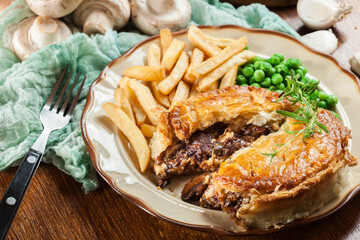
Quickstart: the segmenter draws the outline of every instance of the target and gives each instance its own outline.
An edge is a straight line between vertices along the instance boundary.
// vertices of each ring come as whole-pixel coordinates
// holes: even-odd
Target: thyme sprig
[[[289,134],[295,135],[285,143],[280,145],[280,148],[277,149],[273,148],[273,152],[269,153],[263,153],[263,155],[270,156],[270,164],[275,156],[282,150],[287,148],[288,145],[293,141],[301,134],[303,135],[302,141],[313,136],[315,132],[322,133],[322,131],[329,132],[326,126],[318,122],[318,110],[319,100],[318,98],[312,99],[310,94],[313,94],[317,88],[319,81],[317,80],[312,80],[308,82],[303,82],[298,80],[294,70],[290,69],[290,77],[286,77],[287,86],[284,90],[280,95],[277,101],[278,102],[284,99],[286,99],[291,102],[297,108],[295,112],[283,111],[277,111],[277,113],[297,120],[299,121],[292,123],[295,124],[303,124],[306,126],[300,130],[296,131],[292,131],[287,129],[285,124],[285,131]]]

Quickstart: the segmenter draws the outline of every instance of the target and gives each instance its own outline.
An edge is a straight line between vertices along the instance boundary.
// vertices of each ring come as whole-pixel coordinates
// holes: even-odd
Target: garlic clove
[[[359,75],[360,75],[360,52],[356,52],[358,53],[355,53],[349,61],[351,68],[351,69]]]
[[[307,27],[314,30],[327,29],[331,27],[338,21],[342,19],[346,14],[350,13],[352,9],[352,5],[345,3],[338,2],[337,0],[299,0],[297,4],[297,11],[300,18]]]
[[[302,36],[303,41],[308,45],[318,51],[327,54],[332,54],[336,49],[338,44],[338,40],[334,33],[332,31],[328,30],[319,30]]]

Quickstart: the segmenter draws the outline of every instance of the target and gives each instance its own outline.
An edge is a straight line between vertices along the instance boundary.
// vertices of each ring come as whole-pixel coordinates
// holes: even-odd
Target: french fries
[[[107,114],[120,130],[128,139],[132,145],[134,149],[138,159],[141,172],[145,172],[148,165],[150,161],[150,150],[148,146],[147,142],[144,136],[140,130],[135,124],[120,107],[113,103],[106,103],[102,105]]]
[[[184,81],[180,81],[178,85],[174,96],[171,102],[171,108],[178,102],[185,101],[189,96],[190,90],[190,86],[186,83]]]
[[[224,62],[245,48],[247,43],[247,37],[243,37],[233,42],[219,53],[208,59],[202,62],[192,69],[191,72],[195,77],[200,77],[206,74],[212,70],[218,67]]]
[[[218,38],[207,35],[205,35],[205,37],[216,45],[221,48],[225,48],[226,47],[230,44],[235,41],[235,39],[225,38]]]
[[[157,44],[153,43],[151,43],[148,50],[148,65],[151,66],[158,66],[160,65],[161,57],[160,48]],[[164,106],[168,108],[170,107],[170,103],[167,96],[161,93],[159,89],[158,84],[160,82],[152,81],[151,84],[154,95],[157,101],[163,105]],[[171,34],[170,32],[170,36],[171,38]]]
[[[221,89],[225,88],[229,86],[233,86],[235,83],[237,75],[238,67],[238,65],[234,65],[224,76],[221,81],[220,86],[219,88]]]
[[[125,135],[133,146],[138,157],[141,171],[145,171],[149,163],[150,155],[147,138],[152,138],[157,130],[161,115],[167,110],[172,109],[176,104],[202,92],[235,85],[238,67],[255,57],[254,53],[244,49],[247,43],[247,36],[238,39],[218,38],[204,34],[200,29],[192,25],[188,32],[188,39],[195,47],[191,54],[190,63],[185,47],[185,42],[173,38],[169,29],[160,30],[160,45],[154,41],[149,45],[146,66],[135,66],[125,70],[114,93],[115,103],[106,103],[102,106],[112,120]]]
[[[215,55],[219,53],[221,50],[218,46],[211,41],[207,39],[205,35],[200,29],[193,25],[191,25],[188,31],[188,39],[193,45],[201,50],[206,53],[210,57]]]
[[[160,65],[161,57],[160,47],[156,44],[155,43],[151,43],[148,50],[148,66],[155,67],[153,66],[158,66]]]
[[[181,79],[185,73],[189,65],[189,59],[186,53],[182,52],[180,57],[174,68],[169,76],[162,81],[159,85],[159,88],[162,93],[166,95],[170,93],[172,89],[174,89]],[[168,50],[170,50],[171,46],[170,47]]]
[[[169,47],[172,41],[172,36],[171,31],[167,28],[160,30],[160,40],[162,51],[163,55]]]
[[[132,108],[128,97],[125,89],[121,87],[120,87],[115,90],[114,95],[115,101],[121,108],[129,117],[134,123],[136,122]]]
[[[162,65],[164,66],[166,71],[171,71],[175,64],[178,59],[182,53],[185,47],[185,42],[174,39],[171,43],[169,47],[164,54],[162,59],[161,64]]]
[[[160,108],[159,105],[154,98],[149,88],[146,86],[136,81],[131,81],[130,80],[129,85],[131,89],[135,94],[142,108],[145,112],[152,124],[156,126],[158,123],[158,119],[161,113],[164,109]]]
[[[164,79],[165,77],[165,70],[164,66],[158,65],[160,66],[136,66],[129,68],[124,71],[123,76],[139,80],[146,81],[160,81]]]
[[[148,138],[152,138],[154,133],[155,131],[156,133],[156,127],[145,123],[141,125],[140,129],[143,135]]]
[[[195,81],[196,77],[192,74],[191,75],[191,70],[196,66],[201,63],[204,59],[205,55],[202,51],[197,48],[195,48],[192,53],[191,57],[190,58],[190,64],[184,76],[184,80],[189,83],[193,83]]]
[[[197,90],[204,91],[208,90],[209,86],[214,82],[218,80],[223,76],[224,76],[227,71],[236,64],[237,65],[241,65],[245,63],[255,57],[255,53],[252,52],[247,50],[245,50],[235,55],[220,66],[212,71],[208,74],[203,77],[200,82]]]

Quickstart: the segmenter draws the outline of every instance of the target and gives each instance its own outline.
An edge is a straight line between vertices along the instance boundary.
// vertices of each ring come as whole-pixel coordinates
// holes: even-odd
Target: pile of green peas
[[[290,76],[290,69],[294,69],[297,80],[305,83],[312,82],[318,83],[318,80],[308,78],[310,77],[305,76],[307,72],[307,68],[303,66],[301,61],[298,59],[290,58],[285,60],[283,55],[279,53],[276,53],[267,59],[257,56],[246,64],[239,67],[236,81],[236,85],[262,87],[273,91],[282,92],[286,87],[287,83],[285,79]],[[338,103],[338,98],[334,95],[329,95],[322,91],[317,90],[309,96],[312,99],[319,98],[319,107],[326,109],[332,108]]]

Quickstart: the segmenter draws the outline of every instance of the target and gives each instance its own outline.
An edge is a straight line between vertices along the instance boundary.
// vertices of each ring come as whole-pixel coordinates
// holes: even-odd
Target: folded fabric
[[[109,62],[118,57],[138,42],[144,40],[147,36],[138,33],[126,32],[117,32],[110,30],[104,35],[97,34],[91,36],[81,33],[74,34],[61,43],[45,47],[34,53],[26,60],[20,63],[10,54],[6,66],[0,62],[3,71],[0,74],[0,170],[19,164],[26,153],[39,135],[42,130],[39,114],[57,79],[65,67],[69,67],[75,71],[88,76],[78,104],[74,112],[71,122],[64,128],[53,132],[50,136],[43,160],[44,162],[53,164],[82,184],[85,191],[90,191],[98,188],[98,180],[82,138],[80,124],[80,119],[90,85],[99,75],[101,71]],[[298,34],[292,29],[278,16],[268,10],[265,6],[258,4],[240,7],[236,10],[231,4],[221,3],[217,0],[190,0],[192,11],[192,16],[190,24],[205,25],[235,24],[248,27],[270,29],[284,32],[299,38]],[[11,32],[15,25],[26,17],[34,15],[28,8],[24,0],[17,0],[0,15],[0,46],[9,48],[11,39]]]

